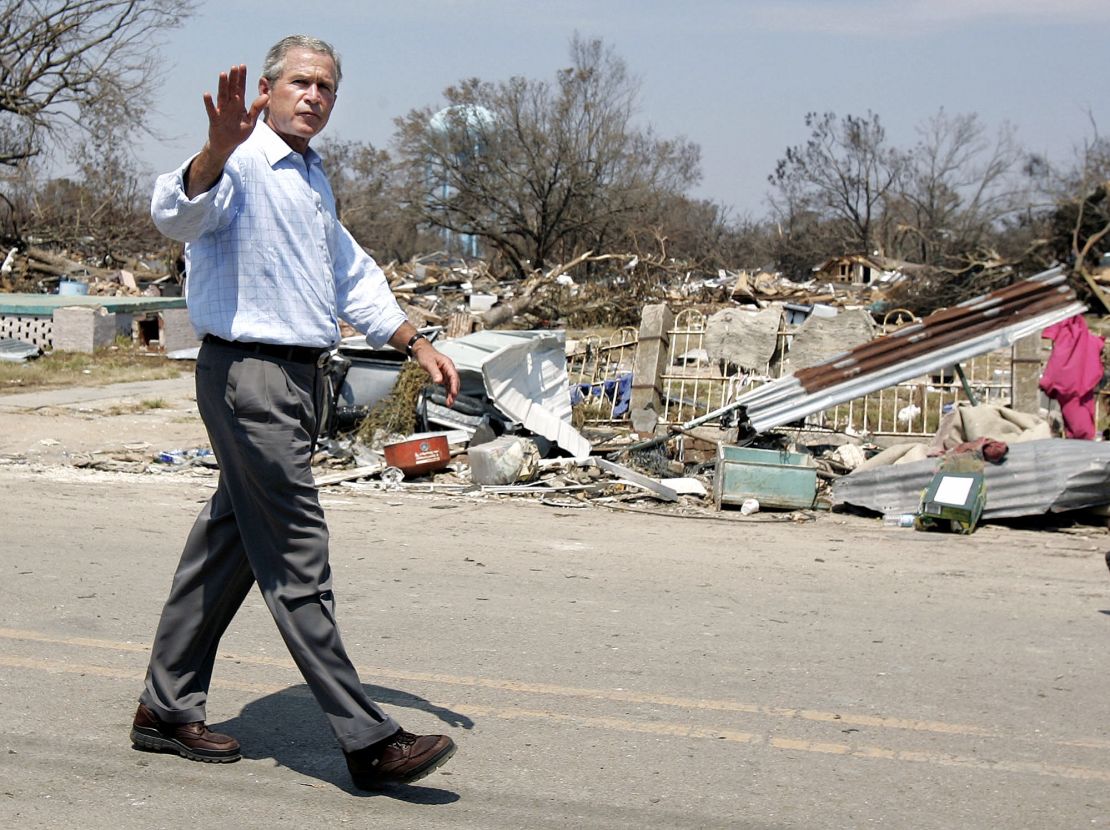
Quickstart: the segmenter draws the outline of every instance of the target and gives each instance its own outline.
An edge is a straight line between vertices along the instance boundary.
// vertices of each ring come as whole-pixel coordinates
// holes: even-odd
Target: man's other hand
[[[425,339],[420,339],[413,345],[412,358],[429,374],[433,383],[444,386],[446,393],[446,403],[448,407],[452,405],[458,394],[460,387],[460,381],[457,369],[451,359],[439,351],[429,342]]]

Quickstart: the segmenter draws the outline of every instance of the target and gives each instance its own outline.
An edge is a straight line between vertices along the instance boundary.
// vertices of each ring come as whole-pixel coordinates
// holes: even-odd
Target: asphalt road
[[[127,736],[149,644],[182,540],[213,480],[182,475],[125,475],[11,464],[0,466],[3,513],[0,570],[0,828],[319,827],[349,825],[400,828],[919,828],[1110,827],[1110,576],[1102,559],[1109,540],[1101,527],[1060,533],[986,526],[969,538],[884,528],[879,521],[828,514],[804,524],[730,511],[719,520],[544,506],[533,501],[327,490],[340,625],[367,689],[411,731],[447,731],[461,747],[447,767],[414,786],[375,796],[351,790],[340,754],[257,594],[252,594],[223,642],[210,699],[209,722],[241,739],[246,757],[238,764],[208,765],[132,749]]]

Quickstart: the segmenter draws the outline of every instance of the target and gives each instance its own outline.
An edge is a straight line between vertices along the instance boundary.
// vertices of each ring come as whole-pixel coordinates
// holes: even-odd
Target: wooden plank
[[[364,466],[341,471],[316,478],[315,482],[317,487],[321,487],[367,477],[380,472],[385,466],[381,463]]]

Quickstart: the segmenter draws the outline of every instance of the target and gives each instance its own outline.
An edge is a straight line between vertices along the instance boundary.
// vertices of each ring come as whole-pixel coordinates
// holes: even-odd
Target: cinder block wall
[[[25,341],[33,344],[43,351],[49,350],[53,343],[53,321],[51,316],[26,315],[1,315],[0,320],[0,337],[11,338]]]

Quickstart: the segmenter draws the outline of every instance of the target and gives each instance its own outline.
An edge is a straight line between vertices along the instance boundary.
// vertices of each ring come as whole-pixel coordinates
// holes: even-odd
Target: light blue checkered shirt
[[[164,235],[186,243],[186,300],[197,335],[212,334],[224,339],[317,347],[333,347],[339,340],[338,317],[345,319],[377,347],[384,345],[406,318],[392,294],[381,269],[337,220],[334,197],[317,153],[310,148],[302,157],[260,120],[252,135],[231,156],[217,185],[190,201],[185,194],[183,176],[189,162],[157,179],[150,210],[155,224]]]

